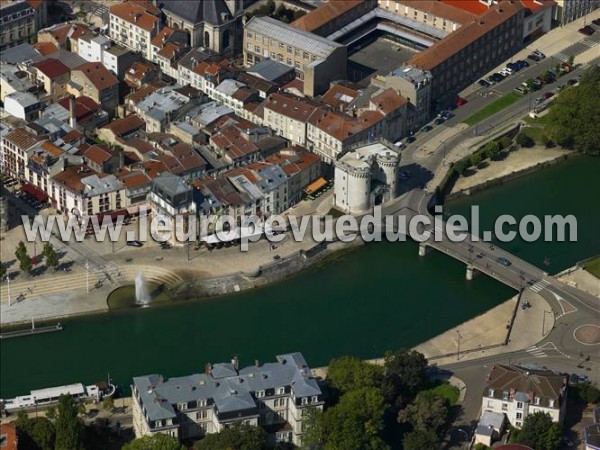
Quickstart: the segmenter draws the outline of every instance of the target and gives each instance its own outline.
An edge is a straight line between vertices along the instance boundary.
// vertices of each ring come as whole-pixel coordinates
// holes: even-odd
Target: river
[[[335,256],[326,263],[273,286],[236,295],[175,306],[140,309],[87,317],[67,322],[62,332],[3,341],[0,345],[0,398],[28,393],[32,389],[76,382],[91,383],[105,378],[107,371],[126,392],[133,376],[159,372],[168,377],[202,371],[205,363],[225,361],[238,354],[242,364],[252,364],[254,360],[269,361],[281,352],[302,351],[312,367],[326,364],[332,357],[348,354],[366,358],[379,356],[388,349],[413,346],[492,308],[512,296],[514,291],[483,275],[470,282],[465,281],[464,265],[436,252],[420,259],[415,242],[373,244]],[[600,227],[600,211],[588,199],[600,190],[600,159],[577,158],[483,193],[452,202],[448,207],[453,212],[467,211],[470,204],[480,204],[482,228],[488,226],[498,214],[575,214],[579,222],[579,242],[567,244],[516,242],[503,246],[541,267],[546,257],[552,262],[545,270],[554,272],[567,267],[581,259],[600,253],[600,240],[594,234]]]

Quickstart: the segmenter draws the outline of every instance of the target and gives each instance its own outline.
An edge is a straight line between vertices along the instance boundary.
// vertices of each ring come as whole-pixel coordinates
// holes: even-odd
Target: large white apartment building
[[[517,366],[502,366],[498,365],[492,367],[487,379],[482,398],[482,413],[487,411],[504,414],[512,426],[520,428],[527,415],[540,411],[549,414],[554,422],[562,422],[566,408],[567,381],[565,377],[549,371],[528,369]]]
[[[132,384],[133,402],[132,408],[134,429],[137,437],[162,433],[183,439],[197,438],[209,433],[215,433],[232,424],[239,423],[265,427],[273,440],[301,445],[304,430],[303,425],[307,410],[314,408],[322,410],[324,404],[321,391],[301,353],[278,355],[274,363],[260,364],[257,360],[255,365],[239,369],[237,357],[229,363],[207,364],[205,373],[167,379],[157,374],[135,377]]]
[[[110,9],[109,33],[112,40],[132,50],[141,52],[147,60],[152,60],[152,53],[151,40],[158,33],[161,23],[159,18],[148,12],[148,10],[135,2],[125,2],[112,5]]]

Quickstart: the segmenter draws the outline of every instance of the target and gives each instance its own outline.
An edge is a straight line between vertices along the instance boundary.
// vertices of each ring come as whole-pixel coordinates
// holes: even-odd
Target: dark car
[[[496,83],[497,83],[503,80],[504,78],[505,77],[501,74],[499,73],[495,73],[490,76],[490,78]]]
[[[527,56],[527,58],[537,62],[541,60],[542,58],[537,55],[533,53]]]
[[[487,80],[483,79],[480,79],[478,82],[479,85],[483,87],[489,87],[490,85],[490,84]]]
[[[572,86],[578,83],[578,80],[574,78],[570,79],[567,82],[568,85]]]
[[[139,241],[135,240],[129,240],[131,241],[127,241],[126,245],[134,247],[142,247],[143,245],[143,243]]]
[[[458,97],[456,101],[456,106],[459,107],[469,102],[467,101],[469,100],[464,99],[466,98]]]
[[[496,260],[498,263],[507,267],[512,265],[511,261],[506,258],[502,257],[498,257]]]
[[[591,22],[595,25],[600,27],[600,18],[596,19]]]
[[[516,62],[520,67],[520,68],[524,68],[529,67],[529,63],[527,61],[523,60],[520,60]]]
[[[410,136],[406,138],[406,143],[408,144],[413,142],[417,139],[415,137],[411,136]]]
[[[516,63],[508,63],[506,67],[512,70],[513,71],[517,71],[521,70],[522,66],[515,62]]]
[[[428,132],[432,130],[434,128],[430,125],[428,125],[424,126],[421,130],[423,132]]]
[[[590,36],[594,34],[595,32],[594,28],[590,27],[592,26],[587,25],[579,29],[578,31],[583,34],[587,36]]]
[[[440,125],[444,123],[445,121],[445,119],[443,118],[437,118],[436,120],[435,118],[434,124],[436,125]]]

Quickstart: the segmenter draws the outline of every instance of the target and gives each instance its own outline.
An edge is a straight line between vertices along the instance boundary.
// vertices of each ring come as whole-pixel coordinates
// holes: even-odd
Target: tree
[[[411,401],[420,389],[422,389],[426,382],[425,371],[427,367],[427,359],[420,353],[413,350],[409,352],[405,350],[401,350],[395,353],[387,353],[385,357],[385,364],[384,379],[382,385],[383,393],[387,403],[399,407],[406,404]]]
[[[584,402],[589,403],[596,404],[600,403],[600,390],[588,381],[583,383],[578,384],[576,390],[579,395]]]
[[[39,449],[44,450],[50,450],[54,449],[55,443],[55,427],[46,417],[40,417],[32,419],[33,424],[29,434]]]
[[[32,261],[30,256],[28,255],[27,250],[23,241],[20,241],[17,248],[15,252],[15,256],[19,262],[20,269],[25,272],[28,273],[32,270]]]
[[[71,396],[61,395],[58,402],[57,417],[55,422],[56,432],[56,450],[75,450],[80,448],[81,440],[82,423],[78,417],[79,409],[79,404]]]
[[[574,65],[574,56],[572,55],[570,55],[567,61],[568,64],[572,69]]]
[[[534,78],[529,78],[526,82],[527,87],[529,90],[533,90],[537,89],[537,86],[535,82]]]
[[[470,160],[472,166],[476,166],[481,162],[483,158],[481,152],[476,152],[471,155]]]
[[[560,448],[562,431],[559,423],[553,423],[550,414],[539,411],[532,414],[527,415],[520,430],[511,436],[511,442],[526,445],[537,450],[557,450]]]
[[[115,404],[114,401],[113,397],[112,396],[110,397],[105,397],[103,400],[102,405],[105,410],[111,410],[113,409]]]
[[[470,162],[467,160],[459,160],[461,161],[457,161],[454,165],[454,171],[460,175],[464,175],[467,169],[470,165]]]
[[[524,131],[521,131],[516,137],[516,143],[521,147],[528,148],[532,147],[535,143],[531,137],[527,135]]]
[[[134,440],[126,444],[122,447],[122,450],[184,450],[184,448],[175,437],[160,433],[149,436],[144,436]]]
[[[27,250],[25,245],[23,241],[20,241],[15,252],[15,257],[16,255],[17,260],[20,260],[22,256],[27,254]]]
[[[438,396],[425,394],[425,392],[421,392],[416,398],[415,401],[399,412],[398,421],[402,423],[408,423],[412,425],[415,430],[424,431],[430,430],[435,432],[439,437],[448,419],[449,412],[445,400]]]
[[[366,387],[380,387],[383,376],[383,367],[374,365],[363,361],[355,357],[345,356],[331,360],[329,365],[327,378],[331,386],[341,393],[344,393]]]
[[[359,449],[383,450],[389,448],[380,435],[383,430],[386,405],[380,389],[372,387],[366,387],[344,394],[337,405],[329,408],[324,413],[312,412],[307,419],[307,432],[302,443],[309,448],[313,447],[326,450],[349,449]]]
[[[204,438],[195,444],[195,450],[227,450],[231,449],[242,450],[261,450],[266,444],[267,436],[265,431],[261,428],[249,425],[239,423],[227,428],[218,433],[207,434]]]
[[[492,447],[487,446],[481,442],[477,444],[473,447],[474,449],[475,450],[488,450]]]
[[[545,134],[544,133],[541,137],[541,143],[547,148],[551,148],[555,146],[554,142]]]
[[[507,149],[511,146],[512,142],[512,140],[511,138],[507,136],[502,136],[498,141],[499,147],[500,145],[501,150]]]
[[[501,149],[501,144],[497,141],[494,141],[487,143],[483,150],[484,154],[491,159],[496,159],[500,153]]]
[[[414,430],[414,431],[407,433],[404,437],[402,442],[404,450],[415,450],[432,449],[439,448],[440,444],[439,438],[433,431],[429,430]]]
[[[590,154],[600,154],[600,129],[597,125],[600,121],[600,110],[597,99],[600,98],[600,68],[593,64],[582,75],[579,85],[565,90],[555,99],[547,116],[547,128],[549,137],[560,146]]]
[[[46,266],[50,268],[55,268],[59,265],[59,260],[58,255],[51,243],[46,243],[44,246],[43,252],[43,256],[45,257],[46,262]]]
[[[45,417],[52,421],[53,421],[56,419],[57,415],[56,407],[54,406],[50,406],[46,411]]]
[[[23,411],[20,411],[16,422],[15,422],[19,438],[19,444],[24,448],[30,448],[44,450],[50,450],[54,449],[55,439],[55,428],[51,421],[44,417],[28,418],[27,414]]]

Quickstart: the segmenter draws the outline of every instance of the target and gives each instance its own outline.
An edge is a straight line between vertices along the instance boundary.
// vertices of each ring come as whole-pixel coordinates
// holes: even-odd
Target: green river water
[[[7,340],[0,343],[0,398],[25,394],[34,389],[76,382],[91,383],[105,378],[107,372],[126,392],[133,376],[159,372],[168,377],[202,371],[206,362],[225,361],[238,354],[242,364],[252,364],[254,360],[269,361],[281,352],[302,351],[312,367],[326,364],[333,357],[349,353],[363,358],[380,356],[385,350],[413,346],[490,309],[511,297],[514,291],[485,276],[466,282],[464,265],[444,255],[434,252],[420,259],[415,242],[373,244],[335,256],[328,262],[273,286],[236,295],[173,306],[129,310],[67,321],[62,332]],[[600,158],[582,158],[570,160],[502,186],[446,205],[453,212],[467,212],[471,203],[480,205],[482,229],[487,228],[499,214],[574,214],[578,220],[578,242],[566,244],[538,242],[501,244],[507,249],[552,273],[568,267],[577,261],[600,253],[600,211],[596,198],[600,190]]]

